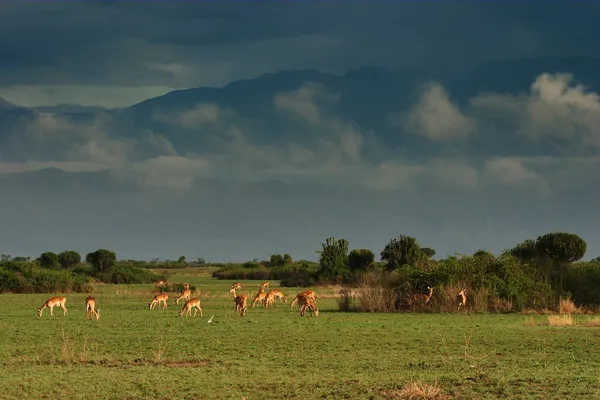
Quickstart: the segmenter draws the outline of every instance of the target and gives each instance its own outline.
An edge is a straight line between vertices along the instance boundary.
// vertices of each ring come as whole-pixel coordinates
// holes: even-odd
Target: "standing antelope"
[[[98,321],[100,317],[100,314],[99,309],[96,309],[96,302],[94,297],[87,297],[86,300],[86,321],[88,318],[92,320],[94,315]]]
[[[254,308],[255,304],[259,301],[263,302],[263,304],[266,297],[266,294],[264,288],[269,285],[268,282],[263,282],[256,295],[252,303],[252,308]]]
[[[464,289],[460,291],[457,296],[458,307],[458,311],[460,311],[461,307],[466,307],[466,303],[467,299],[466,295],[466,291]]]
[[[242,318],[244,316],[247,306],[247,295],[245,294],[236,295],[236,289],[241,289],[241,285],[237,282],[233,284],[232,285],[229,291],[233,294],[233,298],[236,305],[236,315],[238,311],[239,312]]]
[[[194,318],[199,310],[202,318],[203,316],[203,312],[201,307],[200,306],[200,301],[198,298],[194,298],[187,301],[184,306],[179,313],[179,316],[182,317],[183,313],[186,312],[186,317],[188,317],[192,309],[195,311],[193,316]]]
[[[178,302],[183,299],[190,300],[191,295],[191,291],[188,285],[188,287],[185,288],[180,295],[176,300],[176,304],[178,305]]]
[[[167,310],[167,302],[169,295],[165,293],[161,293],[154,296],[151,301],[148,305],[148,308],[152,310],[153,309],[155,308],[157,304],[160,306],[161,301],[162,302],[164,303],[162,308]]]
[[[307,307],[309,311],[314,312],[315,316],[318,317],[319,312],[318,308],[314,302],[313,298],[312,298],[305,294],[299,293],[294,300],[297,301],[300,307],[300,314],[301,316],[305,316]]]
[[[290,309],[294,307],[294,306],[298,301],[298,297],[301,296],[305,296],[311,299],[313,303],[317,304],[316,303],[315,298],[315,292],[312,290],[306,290],[306,291],[299,293],[296,296],[291,303],[290,308]]]
[[[427,293],[429,294],[418,293],[411,296],[411,305],[413,305],[417,303],[418,302],[423,302],[427,305],[433,294],[434,288],[428,286],[427,288],[429,292]]]
[[[63,310],[63,315],[65,316],[69,315],[65,306],[66,301],[66,297],[58,296],[57,297],[53,297],[47,300],[40,309],[37,310],[38,316],[41,317],[44,309],[49,308],[50,308],[50,316],[53,316],[53,308],[57,306],[61,307]]]

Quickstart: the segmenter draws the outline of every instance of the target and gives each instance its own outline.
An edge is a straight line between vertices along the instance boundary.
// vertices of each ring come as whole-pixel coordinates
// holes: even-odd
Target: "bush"
[[[584,262],[569,266],[564,277],[563,287],[566,292],[570,293],[572,298],[575,303],[581,306],[595,306],[600,305],[600,263],[596,262]]]
[[[74,291],[77,292],[88,290],[88,277],[84,275],[74,274],[70,271],[56,270],[51,270],[39,267],[32,263],[10,261],[0,265],[0,292],[25,293],[44,293],[61,292],[66,293]]]
[[[141,284],[152,283],[163,278],[146,269],[139,268],[124,264],[118,264],[105,271],[99,273],[98,277],[105,283],[122,284]]]

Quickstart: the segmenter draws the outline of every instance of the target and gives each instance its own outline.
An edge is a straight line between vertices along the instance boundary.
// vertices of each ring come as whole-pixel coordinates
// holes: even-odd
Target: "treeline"
[[[557,306],[561,297],[570,297],[580,306],[600,306],[600,257],[588,262],[579,262],[586,253],[587,245],[583,239],[574,234],[560,232],[546,234],[534,240],[527,240],[496,256],[482,249],[471,255],[456,255],[434,261],[435,249],[422,247],[414,237],[402,235],[392,239],[381,250],[379,263],[375,259],[375,254],[369,249],[349,249],[349,242],[344,239],[329,238],[320,246],[318,263],[295,263],[291,261],[278,264],[273,262],[280,259],[278,255],[272,256],[270,261],[250,262],[240,266],[226,266],[214,272],[213,276],[223,279],[282,279],[281,286],[306,286],[337,283],[345,286],[340,303],[340,308],[384,312],[415,309],[423,311],[456,311],[458,291],[463,290],[467,293],[467,308],[477,311],[517,311],[525,309],[552,309]],[[428,293],[427,287],[433,288],[433,295],[426,307],[414,304],[411,300],[415,294]]]
[[[0,260],[0,293],[10,293],[88,292],[92,291],[95,282],[122,284],[137,284],[150,283],[166,279],[165,275],[157,275],[146,269],[142,268],[136,263],[132,263],[128,261],[117,261],[116,253],[106,249],[100,249],[87,254],[83,261],[78,252],[69,250],[58,254],[51,252],[45,252],[35,259],[20,257],[13,258],[4,254]]]
[[[219,279],[236,280],[281,280],[280,285],[286,287],[303,287],[312,286],[319,283],[319,275],[320,267],[318,263],[302,260],[294,263],[291,258],[279,261],[282,255],[272,255],[270,261],[251,261],[241,264],[231,264],[225,265],[212,273],[212,276]]]

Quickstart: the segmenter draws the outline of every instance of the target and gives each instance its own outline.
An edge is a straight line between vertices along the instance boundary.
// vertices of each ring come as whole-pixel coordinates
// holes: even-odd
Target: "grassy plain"
[[[243,319],[234,314],[234,304],[228,291],[231,282],[211,279],[207,270],[176,270],[169,280],[197,285],[205,317],[179,318],[174,295],[170,297],[168,310],[148,310],[147,305],[154,292],[152,285],[99,285],[96,296],[101,315],[100,321],[85,321],[84,294],[68,294],[68,318],[58,309],[52,319],[46,311],[41,319],[35,313],[49,295],[0,295],[0,399],[34,398],[89,399],[99,398],[222,399],[280,398],[285,399],[400,398],[400,390],[409,382],[419,381],[437,385],[448,398],[472,399],[511,398],[533,399],[600,398],[600,327],[567,326],[563,327],[546,326],[547,316],[460,314],[389,314],[339,313],[335,297],[318,297],[324,294],[333,295],[334,289],[315,288],[321,313],[318,317],[300,317],[297,309],[291,310],[284,304],[277,304],[276,309],[250,308]],[[259,285],[258,281],[240,281],[250,303]],[[282,288],[291,299],[300,289]],[[214,324],[206,321],[214,315]]]

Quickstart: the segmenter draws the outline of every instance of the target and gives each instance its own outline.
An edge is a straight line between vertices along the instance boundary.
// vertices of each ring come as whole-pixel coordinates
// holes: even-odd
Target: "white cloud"
[[[419,102],[409,111],[399,114],[394,114],[389,117],[390,121],[395,125],[403,128],[404,130],[421,135],[433,141],[443,141],[463,139],[476,130],[476,123],[473,118],[462,113],[458,106],[452,103],[446,90],[438,83],[431,83],[424,91],[420,98]]]
[[[311,83],[307,83],[295,91],[282,93],[275,95],[274,102],[275,107],[287,111],[312,124],[317,124],[322,122],[322,115],[323,107],[331,105],[338,102],[340,98],[339,93],[330,93],[321,85]]]
[[[130,167],[131,171],[141,173],[143,177],[142,182],[145,186],[152,187],[164,187],[176,189],[189,189],[197,178],[209,176],[210,170],[210,165],[205,159],[197,158],[188,158],[180,156],[160,156],[155,158],[133,163]]]
[[[487,120],[495,123],[509,120],[517,126],[517,130],[525,137],[540,141],[555,138],[565,140],[569,143],[568,149],[562,150],[584,151],[586,147],[592,146],[596,150],[600,149],[600,96],[596,93],[588,91],[584,86],[573,84],[574,77],[570,74],[549,74],[545,73],[536,77],[530,88],[530,94],[515,96],[503,94],[486,93],[472,98],[470,112],[481,121]]]

